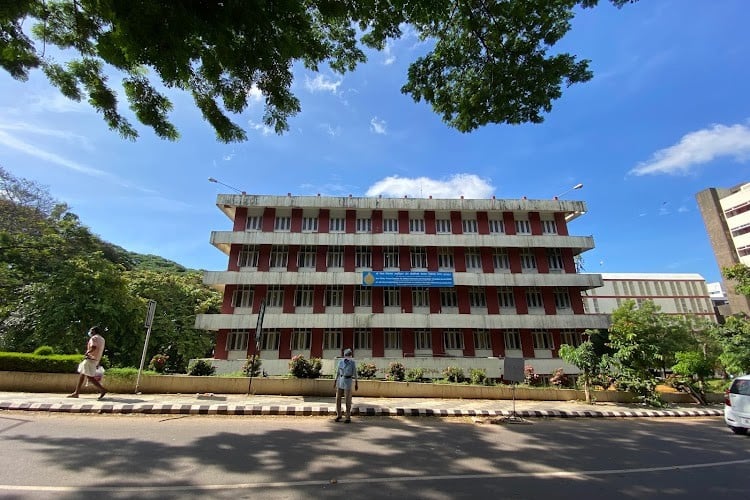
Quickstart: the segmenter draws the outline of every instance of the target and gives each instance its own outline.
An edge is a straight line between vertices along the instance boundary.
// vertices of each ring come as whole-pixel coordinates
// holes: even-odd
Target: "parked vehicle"
[[[724,419],[727,425],[735,434],[746,434],[750,428],[750,375],[744,375],[735,379],[725,393]]]

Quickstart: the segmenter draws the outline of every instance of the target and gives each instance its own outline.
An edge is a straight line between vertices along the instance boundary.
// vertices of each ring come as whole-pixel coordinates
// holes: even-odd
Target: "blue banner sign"
[[[449,272],[439,272],[383,271],[371,271],[369,272],[364,272],[362,282],[363,286],[376,286],[383,287],[387,286],[442,287],[454,287],[453,273]]]

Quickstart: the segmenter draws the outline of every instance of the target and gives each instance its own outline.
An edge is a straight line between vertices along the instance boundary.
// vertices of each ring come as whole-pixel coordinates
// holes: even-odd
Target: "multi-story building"
[[[698,193],[696,197],[709,237],[719,268],[730,267],[740,263],[750,266],[750,182],[729,188],[708,188]],[[739,313],[750,314],[750,298],[735,292],[735,283],[731,280],[725,280],[725,287],[729,308],[720,305],[719,310],[723,316]]]
[[[346,347],[353,348],[357,359],[371,361],[382,368],[395,359],[408,367],[436,369],[447,366],[486,368],[488,376],[500,375],[499,357],[522,357],[542,375],[562,366],[570,374],[577,370],[561,361],[557,354],[561,343],[577,345],[585,329],[608,327],[606,315],[586,314],[580,292],[602,285],[600,275],[576,273],[575,256],[595,246],[591,236],[569,236],[567,224],[585,212],[584,202],[555,200],[445,199],[402,199],[304,196],[218,195],[217,205],[234,223],[231,231],[213,231],[210,242],[228,256],[228,270],[205,272],[204,282],[224,289],[222,314],[198,316],[195,327],[216,332],[215,360],[244,360],[255,351],[255,334],[259,315],[264,307],[260,344],[263,367],[270,374],[288,372],[288,360],[297,354],[333,361]]]
[[[704,278],[698,274],[648,273],[602,273],[603,287],[583,291],[584,309],[590,313],[603,313],[610,314],[627,300],[633,300],[638,304],[651,299],[660,309],[663,314],[687,316],[696,316],[716,321],[714,307]]]

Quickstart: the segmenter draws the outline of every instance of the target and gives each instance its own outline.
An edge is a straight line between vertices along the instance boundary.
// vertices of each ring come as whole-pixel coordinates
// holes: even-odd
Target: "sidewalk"
[[[231,394],[124,394],[111,393],[101,400],[97,400],[97,394],[83,394],[77,399],[67,398],[65,394],[0,392],[0,410],[111,414],[268,415],[327,416],[335,415],[335,399],[331,397],[307,397]],[[505,417],[513,415],[514,402],[510,400],[427,399],[423,398],[359,398],[355,393],[352,414],[362,416],[378,416]],[[658,409],[651,409],[642,405],[607,403],[587,404],[577,401],[539,401],[516,400],[514,415],[525,418],[563,417],[694,417],[723,415],[723,405],[679,405]]]

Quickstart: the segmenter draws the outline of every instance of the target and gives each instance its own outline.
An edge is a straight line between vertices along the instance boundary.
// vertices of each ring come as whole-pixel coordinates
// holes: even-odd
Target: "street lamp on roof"
[[[208,180],[209,182],[216,183],[229,188],[243,195],[247,193],[233,186],[224,183],[212,177],[209,177]]]
[[[574,186],[553,198],[557,199],[572,191],[580,189],[584,186],[583,185],[582,183],[579,183]]]

